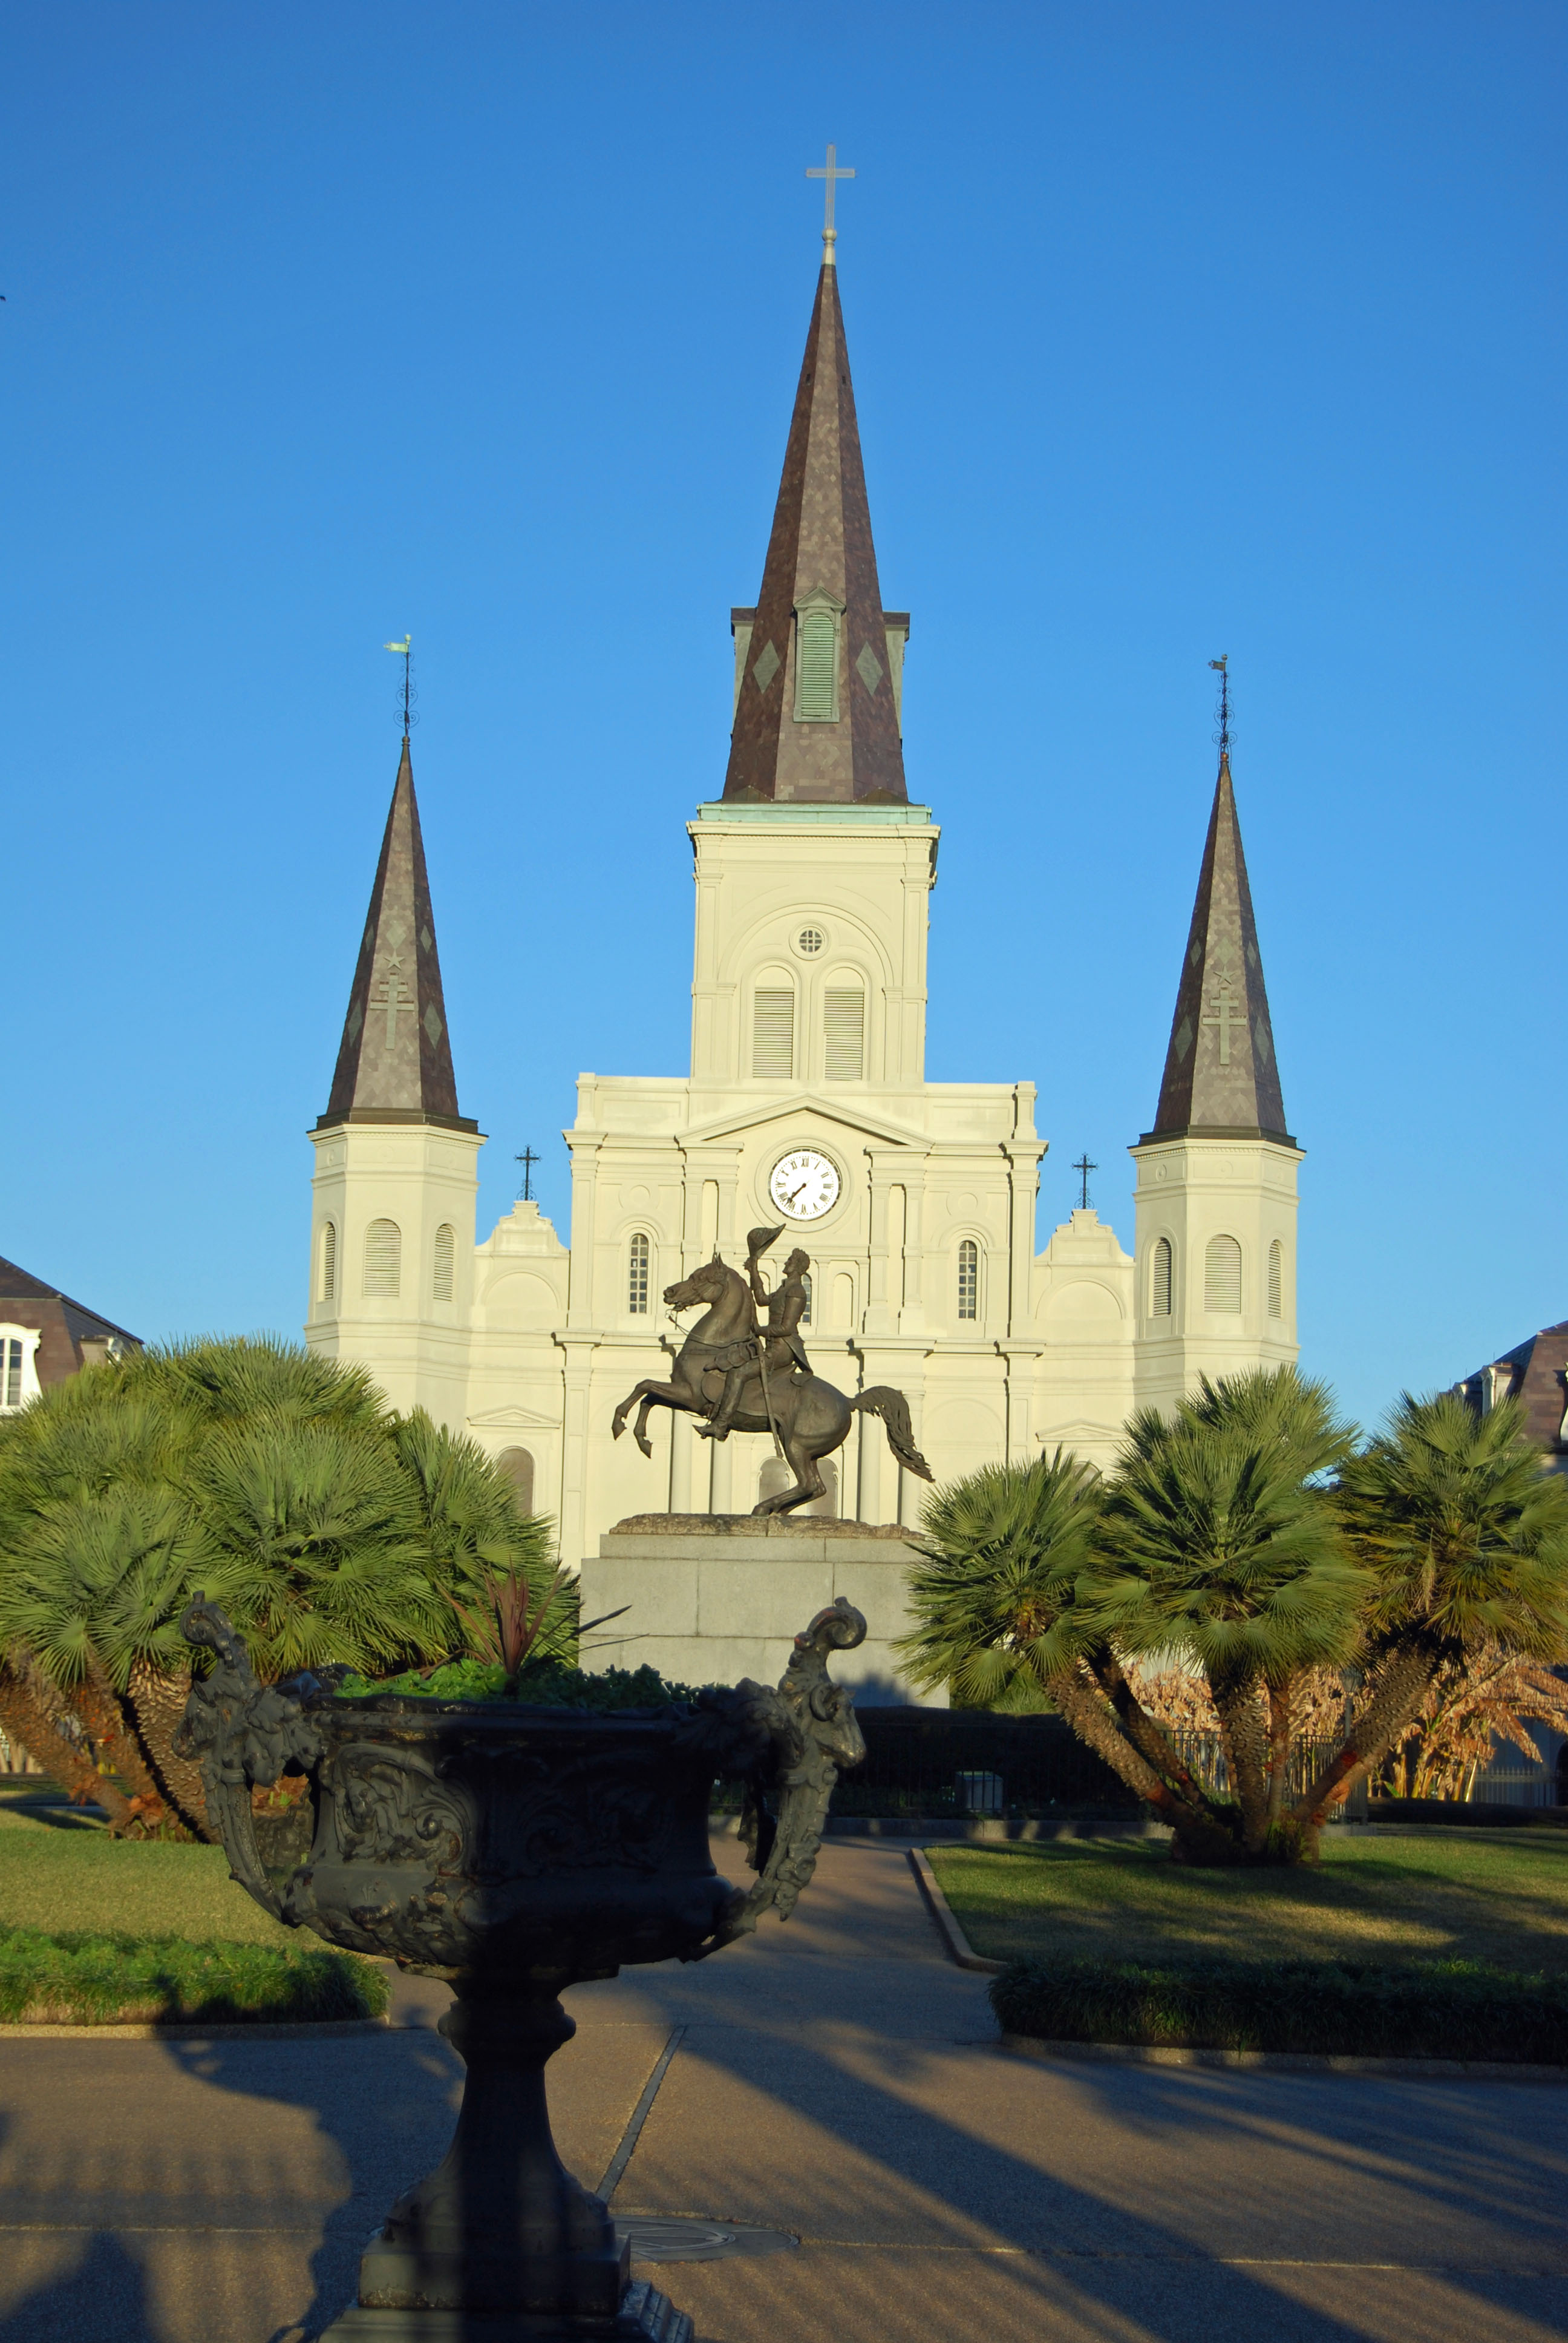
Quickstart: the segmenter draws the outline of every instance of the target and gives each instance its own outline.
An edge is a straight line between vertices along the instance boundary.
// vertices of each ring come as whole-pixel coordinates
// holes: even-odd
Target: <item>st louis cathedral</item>
[[[809,1316],[800,1331],[816,1371],[846,1390],[892,1384],[908,1397],[915,1439],[939,1480],[1063,1443],[1104,1464],[1132,1407],[1170,1403],[1198,1376],[1295,1359],[1297,1144],[1288,1134],[1228,759],[1221,758],[1153,1126],[1141,1135],[1132,1252],[1090,1210],[1077,1211],[1036,1251],[1039,1137],[1035,1083],[930,1083],[924,1075],[928,923],[940,833],[931,808],[909,802],[900,730],[909,615],[882,602],[830,233],[825,246],[757,605],[733,610],[734,716],[723,789],[687,821],[697,882],[689,1071],[659,1079],[581,1076],[573,1127],[570,1242],[524,1201],[476,1243],[477,1125],[458,1104],[408,745],[405,739],[327,1106],[317,1125],[308,1342],[324,1354],[364,1362],[397,1406],[422,1405],[503,1459],[526,1503],[558,1518],[562,1558],[576,1564],[624,1515],[746,1512],[782,1483],[767,1438],[698,1439],[692,1417],[657,1413],[652,1462],[610,1431],[617,1405],[643,1377],[666,1375],[680,1339],[660,1295],[718,1252],[739,1264],[754,1224],[780,1222],[809,1256]],[[916,1520],[923,1488],[894,1461],[878,1426],[859,1417],[818,1509],[875,1523]]]

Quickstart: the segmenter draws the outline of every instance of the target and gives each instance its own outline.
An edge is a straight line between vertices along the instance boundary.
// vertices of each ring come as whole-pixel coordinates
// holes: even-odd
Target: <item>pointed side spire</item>
[[[1269,1138],[1294,1147],[1286,1129],[1271,1026],[1228,757],[1222,752],[1154,1127],[1141,1142],[1186,1135]]]
[[[906,803],[908,799],[893,674],[908,620],[882,609],[837,278],[830,248],[819,279],[760,592],[744,655],[724,798],[733,801]]]
[[[327,1111],[317,1128],[345,1121],[404,1123],[424,1121],[467,1131],[477,1129],[458,1110],[423,845],[406,733]]]

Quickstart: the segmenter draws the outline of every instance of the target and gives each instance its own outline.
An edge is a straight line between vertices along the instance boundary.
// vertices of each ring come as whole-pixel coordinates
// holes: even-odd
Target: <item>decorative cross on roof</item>
[[[386,1029],[385,1051],[391,1052],[396,1049],[398,1011],[405,1007],[412,1008],[416,1005],[414,995],[403,982],[401,972],[402,964],[399,957],[394,956],[387,964],[387,973],[382,978],[379,994],[371,994],[372,1006],[386,1007]]]
[[[520,1193],[522,1201],[531,1201],[531,1172],[534,1165],[542,1159],[527,1146],[524,1151],[514,1157],[523,1167],[523,1182]]]
[[[1089,1160],[1086,1152],[1070,1167],[1081,1175],[1081,1209],[1088,1210],[1090,1202],[1089,1174],[1099,1168],[1098,1164]]]
[[[836,146],[830,143],[827,146],[825,166],[808,166],[805,176],[825,180],[824,245],[825,259],[831,263],[836,235],[834,222],[836,181],[856,176],[855,169],[836,166]]]

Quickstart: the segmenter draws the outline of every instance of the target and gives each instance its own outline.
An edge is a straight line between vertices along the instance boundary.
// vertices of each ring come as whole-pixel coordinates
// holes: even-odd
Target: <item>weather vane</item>
[[[528,1147],[513,1158],[523,1166],[523,1183],[520,1192],[521,1201],[531,1201],[531,1173],[533,1166],[542,1160]]]
[[[1231,742],[1231,711],[1228,689],[1228,653],[1208,662],[1211,668],[1221,674],[1221,682],[1218,712],[1219,729],[1215,736],[1223,759],[1227,759]]]
[[[1086,1152],[1070,1167],[1081,1175],[1081,1209],[1088,1210],[1090,1205],[1089,1173],[1101,1168],[1088,1158]]]
[[[808,166],[805,175],[809,178],[820,178],[826,181],[823,238],[825,265],[833,265],[836,233],[834,223],[836,181],[856,176],[855,169],[836,166],[836,146],[829,143],[826,152],[825,166]]]
[[[406,740],[413,724],[419,720],[413,704],[417,699],[417,693],[411,681],[411,636],[407,635],[401,642],[395,641],[385,643],[384,649],[402,658],[406,669],[400,698],[404,736]]]

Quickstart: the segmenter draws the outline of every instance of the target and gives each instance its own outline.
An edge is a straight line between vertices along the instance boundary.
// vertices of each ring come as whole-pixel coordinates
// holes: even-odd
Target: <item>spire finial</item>
[[[405,665],[405,675],[401,693],[401,707],[404,738],[407,742],[413,723],[419,720],[412,707],[417,696],[411,680],[411,636],[407,635],[401,642],[392,641],[385,644],[384,649],[402,658]]]
[[[834,223],[836,181],[856,176],[854,168],[836,166],[836,146],[830,143],[827,146],[825,166],[808,166],[805,176],[826,180],[823,238],[825,266],[835,266],[836,230]]]
[[[1081,1184],[1081,1209],[1087,1211],[1090,1206],[1089,1175],[1100,1168],[1097,1163],[1088,1159],[1086,1151],[1070,1168],[1080,1175]]]
[[[1227,762],[1231,739],[1231,715],[1228,689],[1228,653],[1210,661],[1210,668],[1221,674],[1220,696],[1217,712],[1219,729],[1214,737],[1221,749],[1221,760]]]

